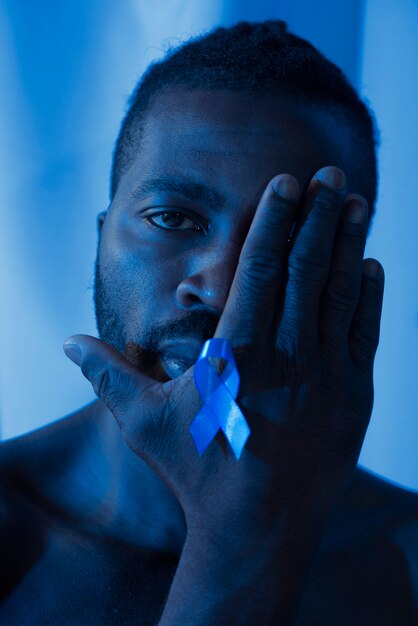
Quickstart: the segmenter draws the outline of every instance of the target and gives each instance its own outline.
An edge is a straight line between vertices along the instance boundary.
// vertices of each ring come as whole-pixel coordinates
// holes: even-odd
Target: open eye
[[[161,211],[163,212],[156,213],[152,215],[148,215],[145,219],[153,225],[164,230],[191,230],[200,232],[204,229],[190,218],[178,211]]]

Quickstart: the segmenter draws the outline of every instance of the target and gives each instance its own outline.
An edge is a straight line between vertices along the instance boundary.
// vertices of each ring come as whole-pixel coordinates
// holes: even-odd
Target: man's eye
[[[165,230],[185,230],[202,231],[202,228],[191,219],[180,212],[176,211],[167,211],[147,216],[145,219],[155,226]]]

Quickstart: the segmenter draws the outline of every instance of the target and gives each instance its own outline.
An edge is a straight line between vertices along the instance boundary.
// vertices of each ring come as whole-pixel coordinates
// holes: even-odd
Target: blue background
[[[110,157],[128,95],[149,61],[162,55],[168,45],[219,24],[230,24],[241,19],[283,18],[295,33],[307,38],[343,69],[375,111],[381,131],[380,168],[380,189],[374,226],[365,255],[378,257],[386,269],[386,288],[380,345],[375,368],[375,407],[360,461],[370,469],[394,481],[418,490],[418,326],[417,253],[418,217],[415,194],[418,137],[416,131],[417,89],[415,61],[418,57],[418,3],[414,0],[336,0],[250,1],[148,0],[118,2],[114,0],[62,1],[1,0],[0,5],[0,274],[2,299],[0,309],[0,419],[3,439],[43,426],[94,399],[90,386],[62,352],[63,339],[76,332],[95,333],[91,290],[96,243],[95,215],[107,207]]]

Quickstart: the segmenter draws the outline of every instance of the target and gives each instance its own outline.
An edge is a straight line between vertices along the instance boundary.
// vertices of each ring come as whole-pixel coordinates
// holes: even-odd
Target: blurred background
[[[213,0],[205,3],[198,0],[59,0],[0,0],[0,281],[2,297],[0,307],[0,421],[2,438],[9,438],[40,427],[80,407],[94,398],[91,386],[61,350],[64,339],[74,333],[96,334],[92,302],[93,267],[96,249],[96,214],[107,207],[109,171],[113,146],[129,94],[149,61],[162,56],[167,46],[222,24],[276,17],[286,20],[291,31],[308,39],[341,68],[375,112],[381,133],[380,184],[377,212],[365,255],[378,257],[386,269],[386,287],[380,346],[376,357],[374,411],[359,463],[392,481],[418,491],[418,215],[416,193],[418,82],[415,75],[418,56],[418,0],[256,0]]]

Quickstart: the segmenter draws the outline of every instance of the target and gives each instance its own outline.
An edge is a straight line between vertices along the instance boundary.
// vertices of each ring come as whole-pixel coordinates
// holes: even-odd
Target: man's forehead
[[[308,103],[275,94],[256,95],[233,92],[217,89],[207,89],[165,88],[155,94],[146,113],[143,128],[145,134],[151,137],[163,129],[171,135],[170,129],[193,142],[208,139],[221,140],[224,136],[233,137],[238,141],[262,141],[268,144],[282,142],[290,139],[294,144],[305,143],[309,140],[330,137],[337,131],[344,134],[347,128],[335,114],[335,107],[322,104]]]
[[[139,153],[132,174],[132,183],[143,176],[154,177],[157,173],[176,170],[196,176],[203,170],[205,177],[218,178],[217,173],[222,171],[225,176],[225,183],[239,184],[239,176],[250,171],[252,180],[247,181],[249,185],[259,186],[265,183],[276,174],[286,171],[298,177],[301,185],[321,166],[333,164],[347,171],[347,165],[342,144],[346,150],[349,140],[348,131],[324,105],[308,105],[275,95],[257,96],[220,90],[188,90],[184,88],[166,88],[155,95],[141,125]]]

